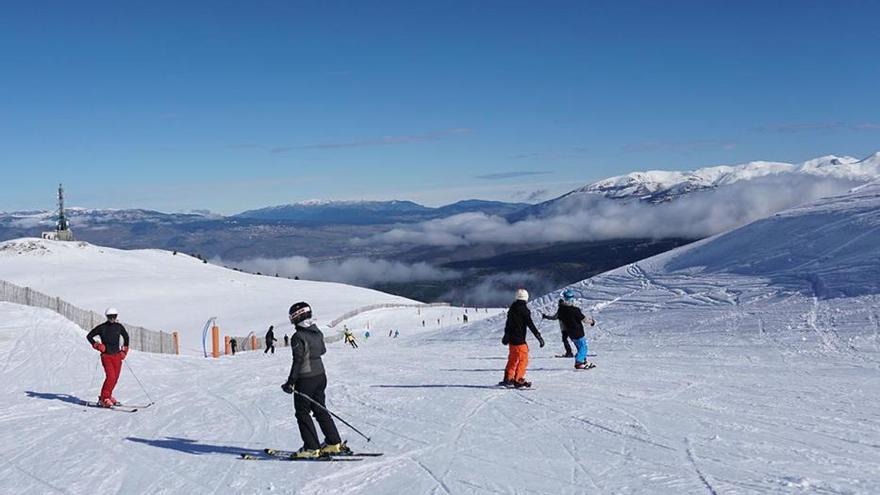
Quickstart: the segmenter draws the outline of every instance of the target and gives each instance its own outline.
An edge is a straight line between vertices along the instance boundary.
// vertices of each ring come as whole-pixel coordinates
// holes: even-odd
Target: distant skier
[[[355,338],[352,332],[346,327],[344,331],[344,342],[348,344],[353,348],[358,348],[358,346],[355,340]]]
[[[388,337],[392,337],[393,331],[392,329],[389,329]]]
[[[395,329],[394,332],[393,338],[398,338],[399,336],[399,329]]]
[[[337,454],[347,449],[342,442],[332,417],[324,407],[327,378],[321,357],[326,351],[323,334],[317,326],[311,321],[312,313],[310,306],[304,302],[297,302],[289,308],[289,321],[296,326],[291,341],[293,362],[288,379],[281,387],[284,392],[292,394],[296,391],[294,399],[295,414],[303,445],[293,456],[297,458],[316,458],[328,454]],[[324,445],[320,443],[311,415],[314,415],[325,438]]]
[[[265,337],[265,341],[266,347],[264,354],[268,353],[271,349],[271,353],[274,354],[275,350],[274,342],[278,339],[275,339],[274,334],[274,326],[270,325]]]
[[[532,320],[530,311],[527,305],[529,294],[525,289],[518,289],[515,295],[516,299],[511,305],[507,313],[507,317],[502,344],[509,346],[509,353],[503,381],[499,385],[518,388],[530,388],[532,383],[524,381],[529,357],[529,349],[526,343],[526,328],[530,329],[538,341],[541,348],[545,343],[540,333]]]
[[[283,338],[284,340],[284,347],[288,347],[289,345],[289,338],[287,334],[285,334]]]
[[[365,341],[369,339],[370,335],[370,331],[365,331],[364,335]]]
[[[118,311],[112,307],[105,310],[106,321],[90,331],[86,337],[91,346],[101,353],[101,363],[105,372],[105,379],[97,403],[102,407],[109,407],[120,404],[112,395],[120,375],[123,361],[127,355],[129,348],[129,335],[123,325],[117,322]],[[100,342],[95,342],[95,337],[100,337]],[[120,336],[123,341],[120,348]]]
[[[563,293],[563,300],[559,307],[556,315],[559,319],[560,325],[564,327],[567,332],[569,338],[574,342],[577,352],[575,359],[575,368],[580,369],[588,369],[594,367],[595,365],[587,361],[588,347],[583,324],[587,322],[592,326],[596,325],[593,318],[585,316],[580,309],[575,304],[575,292],[570,289],[566,289]]]
[[[553,320],[557,320],[561,332],[562,342],[564,346],[565,352],[561,357],[569,358],[574,356],[572,349],[568,341],[570,337],[564,321],[559,318],[559,313],[565,302],[564,298],[560,298],[558,302],[557,311],[554,315],[549,315],[542,313],[542,319]]]
[[[230,341],[231,353],[234,356],[236,354],[237,346],[237,339],[233,337]]]
[[[468,316],[469,315],[465,314],[461,317],[463,318],[463,323],[468,323]]]

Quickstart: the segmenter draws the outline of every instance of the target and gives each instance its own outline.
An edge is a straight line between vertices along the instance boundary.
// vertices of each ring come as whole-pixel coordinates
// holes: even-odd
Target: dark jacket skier
[[[275,351],[274,343],[276,340],[274,336],[274,326],[270,325],[265,337],[265,341],[266,347],[264,354],[269,352],[271,349],[272,355]]]
[[[532,384],[524,379],[527,368],[529,352],[526,342],[526,328],[530,329],[538,341],[541,348],[544,346],[544,341],[540,333],[532,320],[527,304],[529,295],[525,289],[517,289],[516,294],[516,299],[511,305],[508,311],[502,343],[510,348],[504,378],[500,385],[529,388]]]
[[[312,314],[310,306],[303,301],[290,306],[289,319],[295,326],[295,331],[290,340],[293,361],[287,381],[281,387],[287,393],[296,393],[294,400],[295,414],[303,445],[293,456],[300,458],[315,458],[323,455],[344,452],[347,448],[341,440],[333,419],[325,408],[325,390],[328,382],[321,357],[326,351],[323,334],[317,326],[311,322]],[[318,435],[310,415],[315,417],[325,438],[323,447],[319,442]]]
[[[129,349],[129,336],[124,326],[117,322],[118,312],[115,308],[108,308],[105,312],[107,320],[90,331],[86,337],[91,346],[101,353],[101,362],[105,372],[105,379],[98,400],[98,404],[103,407],[110,407],[120,403],[111,395],[118,381],[122,366],[122,362],[125,358]],[[99,337],[101,341],[96,343],[95,337]],[[120,337],[123,341],[120,348]]]
[[[564,299],[560,298],[558,302],[557,312],[552,315],[542,314],[542,319],[553,320],[557,320],[561,331],[561,337],[565,352],[563,357],[574,357],[571,346],[568,341],[571,338],[569,334],[564,321],[559,318],[560,310],[564,304]]]

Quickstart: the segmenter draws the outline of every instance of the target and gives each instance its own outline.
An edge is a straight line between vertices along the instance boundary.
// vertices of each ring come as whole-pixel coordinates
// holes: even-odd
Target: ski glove
[[[127,346],[123,346],[121,350],[121,356],[123,360],[127,357],[127,353],[129,349],[129,347]]]
[[[508,336],[505,334],[502,338],[501,343],[502,341],[502,345],[508,345],[509,341]]]
[[[289,382],[285,382],[285,383],[281,385],[281,389],[286,393],[288,394],[292,394],[294,392],[294,388],[293,387]]]
[[[539,345],[542,349],[545,345],[545,343],[543,338],[541,337],[543,336],[538,335],[536,337],[539,343]]]
[[[106,350],[105,344],[97,342],[93,343],[92,347],[96,350],[97,350],[101,353],[104,353]]]

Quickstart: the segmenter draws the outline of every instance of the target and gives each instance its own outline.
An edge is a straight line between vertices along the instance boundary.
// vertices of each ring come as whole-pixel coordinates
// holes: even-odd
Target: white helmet
[[[516,297],[516,300],[528,301],[529,299],[529,294],[527,290],[525,289],[519,288],[521,289],[517,289],[515,299]]]
[[[110,307],[105,310],[105,316],[117,316],[118,314],[118,312],[116,308],[114,307]]]

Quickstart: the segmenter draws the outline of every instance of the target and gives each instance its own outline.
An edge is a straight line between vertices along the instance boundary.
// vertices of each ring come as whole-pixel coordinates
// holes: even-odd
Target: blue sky
[[[55,183],[65,182],[70,204],[92,207],[143,207],[175,212],[203,208],[224,213],[308,199],[412,199],[432,206],[472,197],[505,200],[544,199],[601,178],[642,169],[687,169],[761,159],[795,162],[825,154],[867,155],[880,149],[880,30],[876,29],[880,2],[856,1],[545,2],[491,1],[383,2],[277,1],[235,2],[6,2],[0,15],[0,210],[52,207]]]

